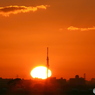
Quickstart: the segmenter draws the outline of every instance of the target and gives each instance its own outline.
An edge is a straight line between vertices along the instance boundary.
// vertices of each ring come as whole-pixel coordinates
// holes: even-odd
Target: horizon
[[[16,75],[16,77],[11,78],[13,77],[0,77],[2,79],[14,79],[21,78],[19,79],[29,80],[33,79],[34,80],[35,79],[42,80],[47,80],[47,78],[45,79],[34,77],[36,78],[33,78],[30,74],[30,78],[23,78],[18,75]],[[71,79],[71,78],[75,78],[76,75],[71,77],[67,79],[66,78],[61,76],[60,78],[59,78],[55,76],[50,75],[52,76],[48,77],[49,78],[51,78],[62,79],[66,79],[67,81]],[[83,78],[87,81],[91,81],[91,79],[95,79],[93,76],[90,80],[89,78],[89,80],[79,75],[78,74],[79,78]]]

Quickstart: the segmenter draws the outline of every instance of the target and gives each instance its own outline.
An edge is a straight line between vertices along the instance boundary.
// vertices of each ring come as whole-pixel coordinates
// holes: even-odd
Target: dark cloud
[[[0,7],[0,14],[4,16],[9,16],[11,14],[26,13],[27,12],[33,11],[33,12],[38,10],[39,9],[45,9],[49,6],[45,5],[38,5],[40,6],[33,7],[19,6],[12,6]]]

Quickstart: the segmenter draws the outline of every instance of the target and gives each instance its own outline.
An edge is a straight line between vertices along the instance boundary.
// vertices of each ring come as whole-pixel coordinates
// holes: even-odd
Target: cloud
[[[33,12],[38,10],[39,9],[47,9],[48,5],[41,5],[34,7],[29,6],[31,7],[21,6],[14,5],[16,6],[12,6],[0,7],[0,14],[4,16],[10,16],[8,15],[13,14],[24,13],[32,11]]]
[[[73,31],[77,30],[82,31],[84,31],[95,30],[95,26],[90,28],[79,28],[72,26],[71,26],[67,28],[68,30]]]

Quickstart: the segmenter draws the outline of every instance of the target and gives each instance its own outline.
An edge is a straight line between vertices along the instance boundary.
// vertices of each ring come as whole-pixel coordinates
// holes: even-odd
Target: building
[[[75,78],[70,78],[69,80],[69,84],[72,85],[77,85],[75,86],[80,85],[85,85],[85,79],[81,77],[78,76],[80,75],[76,75]]]

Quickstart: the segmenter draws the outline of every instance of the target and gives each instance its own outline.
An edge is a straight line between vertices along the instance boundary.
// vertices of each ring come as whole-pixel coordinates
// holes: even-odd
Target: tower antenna
[[[47,77],[48,79],[48,75],[49,65],[49,58],[48,54],[49,52],[49,48],[47,46]]]

